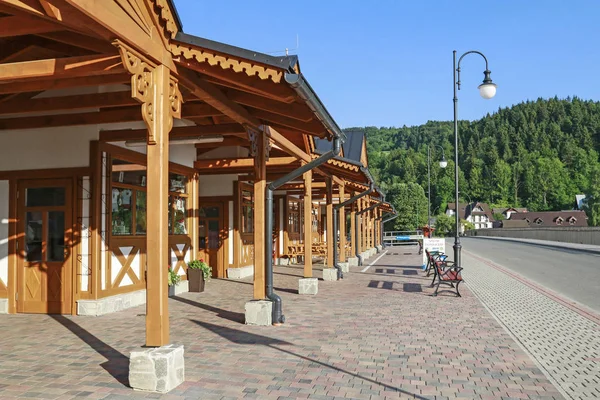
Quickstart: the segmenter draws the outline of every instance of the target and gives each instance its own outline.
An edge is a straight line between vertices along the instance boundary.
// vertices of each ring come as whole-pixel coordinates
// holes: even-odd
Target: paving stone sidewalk
[[[566,397],[572,399],[593,399],[600,398],[600,317],[591,311],[569,305],[568,301],[560,302],[560,297],[542,288],[537,289],[525,279],[509,271],[505,272],[497,265],[468,251],[463,251],[464,275],[469,287],[506,327],[562,390]]]
[[[287,323],[280,327],[254,327],[243,325],[243,305],[252,295],[252,281],[211,280],[205,293],[188,293],[169,300],[172,342],[185,344],[186,382],[167,395],[133,392],[127,385],[128,354],[144,343],[144,306],[101,317],[85,317],[26,315],[0,315],[0,398],[97,399],[159,398],[170,399],[391,399],[406,398],[429,399],[561,399],[561,394],[468,289],[464,287],[462,299],[447,295],[431,297],[430,281],[420,269],[421,255],[385,255],[363,274],[359,271],[364,267],[353,268],[342,282],[319,282],[318,296],[297,295],[297,281],[302,273],[302,266],[276,267],[275,289],[282,297]]]

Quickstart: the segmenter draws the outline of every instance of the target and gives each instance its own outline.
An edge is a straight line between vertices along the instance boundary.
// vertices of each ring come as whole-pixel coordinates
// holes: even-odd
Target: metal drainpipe
[[[353,197],[346,201],[334,206],[333,223],[334,241],[333,252],[333,256],[334,266],[337,270],[337,274],[338,280],[343,278],[343,275],[341,267],[338,263],[337,238],[339,210],[347,205],[352,203],[361,198],[371,193],[374,189],[374,185],[371,181],[370,188],[363,192]]]
[[[306,172],[315,168],[325,163],[330,159],[338,155],[341,147],[341,139],[336,136],[333,140],[333,146],[332,150],[282,177],[270,183],[266,188],[266,216],[265,221],[267,238],[266,243],[265,265],[266,267],[265,275],[266,285],[266,292],[267,298],[273,302],[272,324],[281,324],[285,322],[285,317],[282,312],[282,301],[280,297],[273,292],[273,260],[272,256],[273,246],[272,240],[273,220],[273,194],[276,189],[288,182],[299,177]]]
[[[358,237],[358,220],[359,216],[365,213],[366,212],[370,211],[383,203],[383,198],[379,198],[377,203],[355,214],[355,237],[359,238]],[[359,266],[363,266],[363,261],[361,256],[358,251],[358,246],[356,246],[356,256],[358,259]]]
[[[383,228],[385,223],[390,221],[398,217],[400,215],[396,213],[397,214],[395,214],[391,217],[386,219],[381,222],[382,226],[382,235],[383,233]],[[383,241],[382,242],[383,244]]]
[[[384,218],[386,218],[394,214],[390,212],[377,218],[376,220],[378,220],[381,227],[380,232],[380,238],[381,246],[384,247],[385,247],[384,236]]]

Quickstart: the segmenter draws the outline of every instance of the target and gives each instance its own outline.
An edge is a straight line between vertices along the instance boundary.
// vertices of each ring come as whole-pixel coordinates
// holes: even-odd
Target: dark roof
[[[361,161],[362,149],[363,142],[365,139],[365,133],[363,130],[353,129],[351,130],[345,130],[346,135],[347,139],[343,144],[344,157],[360,162]]]
[[[536,212],[532,212],[511,214],[511,218],[508,220],[528,220],[530,226],[549,227],[566,226],[587,227],[588,225],[586,212],[578,210],[573,210],[571,211],[556,211]],[[562,224],[557,224],[557,220],[559,217],[563,220]],[[568,221],[572,216],[575,220],[573,224]],[[539,223],[535,222],[539,220]]]
[[[258,63],[271,66],[289,71],[292,71],[294,66],[298,63],[298,58],[296,55],[280,56],[273,56],[258,52],[230,45],[208,39],[187,34],[180,31],[176,35],[175,40],[185,43],[215,51],[220,53],[227,54],[254,61]]]
[[[330,141],[326,139],[322,139],[315,137],[314,140],[316,153],[320,153],[322,154],[331,150],[332,150],[332,145],[333,145],[332,141]]]
[[[176,22],[178,26],[179,31],[182,31],[183,29],[183,25],[180,18],[178,11],[174,3],[174,0],[167,0],[176,20]]]
[[[510,220],[505,220],[500,222],[502,228],[528,228],[529,224],[524,220],[516,220],[508,219]]]
[[[467,219],[471,215],[487,215],[491,223],[494,219],[492,212],[489,207],[488,203],[477,202],[473,203],[459,203],[459,218]],[[451,210],[455,210],[455,203],[448,203],[447,208]],[[473,211],[476,206],[480,206],[483,211]]]
[[[497,213],[501,213],[503,214],[509,210],[515,210],[513,211],[520,213],[529,211],[524,207],[504,207],[502,208],[493,208],[492,211],[495,215]]]

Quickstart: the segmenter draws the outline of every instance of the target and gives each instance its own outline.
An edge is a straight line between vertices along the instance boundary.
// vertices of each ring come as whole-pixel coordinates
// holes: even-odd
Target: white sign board
[[[423,238],[423,268],[425,268],[427,264],[426,250],[430,252],[436,251],[440,252],[445,253],[445,242],[446,244],[445,238]]]

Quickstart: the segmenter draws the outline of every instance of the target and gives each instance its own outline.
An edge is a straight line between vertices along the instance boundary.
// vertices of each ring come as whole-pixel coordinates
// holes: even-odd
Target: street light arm
[[[484,54],[478,51],[473,50],[465,52],[461,57],[460,57],[458,62],[458,66],[456,70],[458,75],[457,74],[457,79],[456,83],[459,91],[461,83],[460,78],[460,73],[461,69],[460,67],[462,59],[469,54],[478,54],[485,60],[486,68],[484,74],[487,73],[486,77],[487,76],[489,76],[488,60],[487,59]]]

